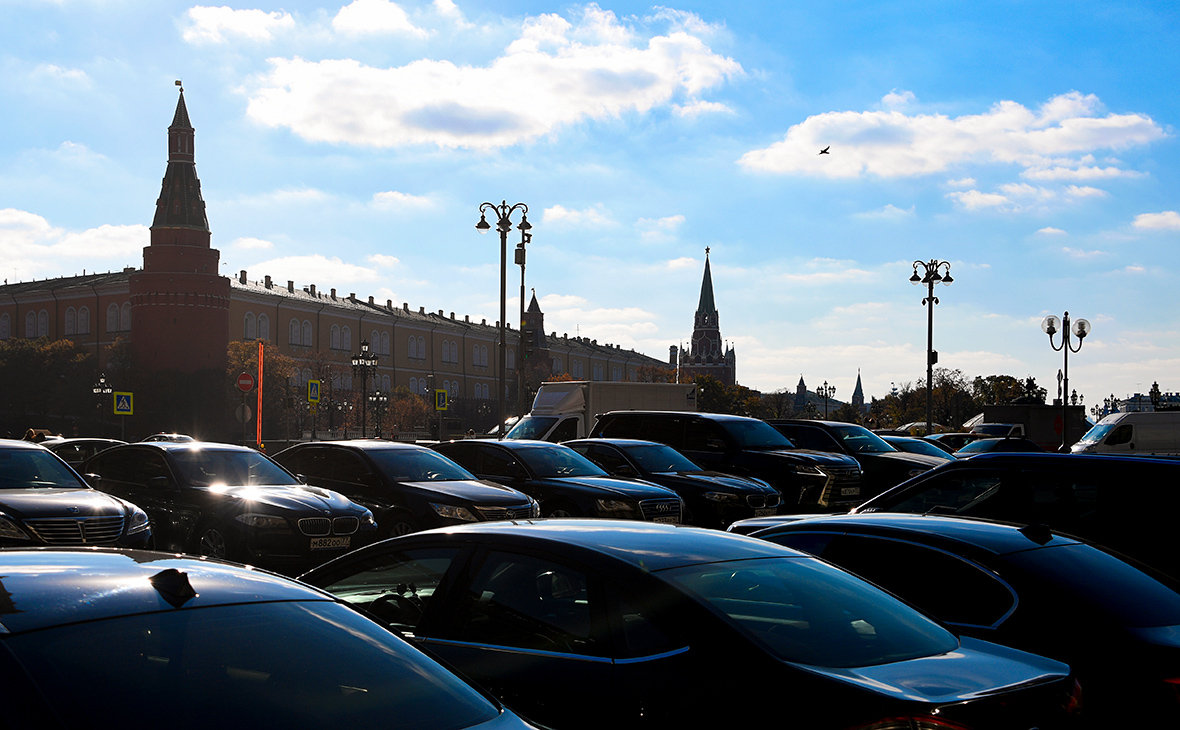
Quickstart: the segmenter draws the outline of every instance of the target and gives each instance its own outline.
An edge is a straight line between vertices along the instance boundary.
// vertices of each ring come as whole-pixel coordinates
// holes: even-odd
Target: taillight
[[[856,726],[847,730],[969,730],[966,726],[930,716],[906,716],[885,718],[871,723]]]
[[[1180,704],[1180,678],[1173,678],[1169,679],[1165,679],[1165,684],[1171,689],[1173,700],[1178,704]]]
[[[1083,707],[1083,695],[1082,688],[1079,682],[1075,679],[1072,693],[1064,705],[1067,714],[1071,715],[1079,713]]]

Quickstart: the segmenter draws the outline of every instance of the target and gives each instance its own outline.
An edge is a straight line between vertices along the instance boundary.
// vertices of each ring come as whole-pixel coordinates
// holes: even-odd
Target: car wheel
[[[410,514],[406,512],[390,512],[381,523],[388,526],[384,528],[384,536],[388,538],[405,535],[417,531],[418,528]]]
[[[200,533],[196,546],[196,552],[201,555],[223,559],[227,559],[229,555],[229,543],[223,531],[216,526],[208,526]]]
[[[565,518],[578,517],[582,516],[578,510],[568,503],[564,502],[556,502],[546,507],[545,516],[551,518]]]

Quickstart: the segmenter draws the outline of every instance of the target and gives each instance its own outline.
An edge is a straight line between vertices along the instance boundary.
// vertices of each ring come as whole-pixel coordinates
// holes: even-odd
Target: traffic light
[[[528,359],[533,353],[536,339],[534,330],[529,329],[524,331],[524,347],[523,358]]]

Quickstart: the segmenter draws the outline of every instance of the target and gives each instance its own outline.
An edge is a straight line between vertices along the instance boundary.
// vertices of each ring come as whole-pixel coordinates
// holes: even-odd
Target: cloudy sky
[[[598,4],[432,0],[256,3],[208,6],[163,0],[0,0],[0,275],[9,282],[140,265],[166,160],[166,136],[181,79],[196,135],[197,167],[224,273],[261,277],[497,320],[500,246],[474,229],[482,202],[526,202],[533,227],[526,275],[545,309],[548,330],[629,346],[660,358],[690,335],[708,246],[723,336],[737,349],[739,382],[764,391],[829,381],[846,400],[860,370],[869,396],[925,377],[925,290],[908,283],[914,260],[949,260],[955,283],[936,290],[935,341],[942,365],[971,375],[1031,375],[1054,391],[1061,360],[1038,325],[1049,314],[1087,318],[1094,331],[1071,361],[1071,383],[1090,403],[1149,389],[1180,390],[1180,158],[1178,154],[1180,13],[1171,2],[687,2],[664,6],[603,0]],[[509,255],[509,312],[516,311],[520,272]]]

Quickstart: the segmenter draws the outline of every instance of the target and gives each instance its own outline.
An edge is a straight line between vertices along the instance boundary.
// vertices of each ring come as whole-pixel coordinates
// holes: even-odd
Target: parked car
[[[1046,728],[1059,726],[1077,690],[1065,664],[967,637],[961,639],[901,601],[825,562],[767,542],[700,528],[597,520],[543,520],[517,523],[481,523],[417,533],[385,541],[325,565],[300,578],[340,597],[411,637],[531,719],[562,730],[573,728],[755,727],[765,725],[770,710],[782,724],[814,730],[860,728]]]
[[[983,434],[956,432],[942,432],[921,437],[942,446],[946,446],[951,453],[972,442],[985,437]]]
[[[5,727],[83,729],[127,726],[126,713],[99,711],[117,698],[118,706],[152,723],[178,730],[278,727],[293,730],[318,730],[346,725],[353,727],[402,727],[429,730],[468,728],[519,730],[529,727],[487,694],[451,673],[407,642],[323,592],[268,573],[214,561],[141,551],[59,549],[0,551],[4,606],[0,613],[0,666]]]
[[[115,439],[95,438],[71,438],[59,440],[42,442],[43,446],[56,454],[73,467],[77,467],[87,459],[102,450],[127,443],[127,442]]]
[[[382,537],[395,536],[418,530],[477,521],[540,517],[538,502],[521,492],[495,482],[478,480],[473,474],[439,453],[419,445],[375,440],[312,442],[295,445],[272,457],[289,471],[304,478],[308,483],[341,493],[374,512]]]
[[[1180,455],[1180,411],[1133,411],[1107,415],[1070,448],[1073,453],[1117,453],[1133,455]]]
[[[1021,437],[1006,437],[1002,438],[982,438],[965,445],[954,453],[955,458],[970,458],[982,453],[998,452],[1003,453],[1028,453],[1045,452],[1043,448],[1031,440]]]
[[[910,437],[906,436],[881,435],[881,439],[900,452],[919,454],[939,459],[944,461],[954,459],[953,455],[945,448],[923,438]]]
[[[128,501],[94,490],[63,460],[40,445],[18,440],[0,440],[0,546],[104,545],[131,548],[148,546],[153,538],[149,518],[145,511]]]
[[[1180,513],[1180,461],[1142,457],[1032,453],[990,453],[948,463],[875,498],[852,510],[857,513],[896,512],[981,517],[1025,524],[1040,524],[1101,544],[1180,579],[1180,547],[1174,537],[1176,515]]]
[[[468,439],[437,444],[431,447],[479,477],[510,486],[528,495],[539,502],[542,515],[553,517],[598,517],[678,523],[683,522],[684,504],[675,492],[644,481],[613,477],[577,452],[565,446],[542,441],[518,440],[493,441]]]
[[[859,425],[839,422],[796,419],[778,419],[766,421],[800,447],[819,451],[846,455],[859,463],[861,470],[861,502],[910,478],[941,464],[943,459],[926,455],[901,452],[867,429]]]
[[[1011,437],[1017,437],[1022,438],[1026,435],[1024,425],[1020,423],[978,423],[972,427],[970,432],[984,437],[998,437],[1002,438]]]
[[[304,484],[268,457],[247,447],[202,442],[180,443],[165,441],[124,445],[103,451],[85,462],[82,469],[93,487],[139,504],[151,517],[156,548],[225,558],[295,574],[373,540],[377,531],[372,512],[341,494]]]
[[[672,447],[706,469],[763,480],[779,491],[787,507],[817,510],[847,509],[863,500],[860,468],[855,459],[844,455],[801,449],[762,420],[725,414],[646,411],[614,411],[599,416],[592,431],[593,437],[638,439],[658,442]]]
[[[1175,686],[1180,682],[1180,584],[1149,569],[1143,569],[1095,546],[1039,526],[1024,527],[965,518],[877,513],[825,517],[781,525],[756,533],[757,537],[817,555],[903,598],[963,634],[1057,659],[1071,665],[1085,693],[1087,727],[1180,727],[1180,703]]]
[[[191,436],[177,433],[166,433],[162,432],[156,434],[150,435],[141,440],[144,442],[163,442],[186,443],[196,442],[198,440]]]
[[[684,500],[689,515],[685,522],[698,526],[723,529],[736,519],[777,513],[781,498],[779,492],[762,480],[705,470],[669,446],[655,442],[625,439],[583,439],[563,442],[565,446],[573,449],[612,475],[627,478],[639,478],[674,491]]]

